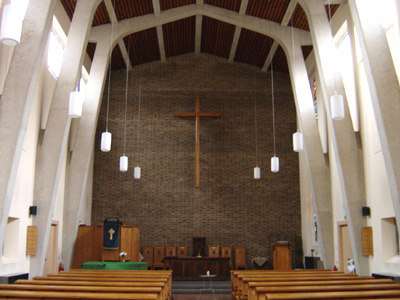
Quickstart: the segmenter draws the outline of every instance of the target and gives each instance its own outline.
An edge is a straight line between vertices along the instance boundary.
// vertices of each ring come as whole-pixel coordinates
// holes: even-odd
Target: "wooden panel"
[[[221,246],[221,257],[229,257],[230,259],[230,265],[232,265],[232,246]]]
[[[121,226],[121,233],[120,237],[121,241],[120,245],[120,252],[118,253],[125,252],[127,253],[127,256],[125,258],[126,261],[134,262],[138,262],[139,260],[139,229],[138,227],[130,226]],[[120,260],[122,260],[121,257]]]
[[[104,232],[103,226],[94,226],[94,255],[93,260],[96,261],[102,261],[103,246]]]
[[[97,8],[93,19],[92,26],[97,26],[106,24],[111,23],[111,19],[107,11],[104,1],[102,1]]]
[[[187,246],[177,246],[177,256],[180,257],[186,257],[188,254],[188,250]]]
[[[166,246],[166,248],[165,255],[168,256],[177,256],[176,246]]]
[[[245,246],[236,246],[235,249],[235,266],[236,268],[239,266],[246,266],[246,261]]]
[[[273,64],[274,72],[288,73],[289,71],[287,62],[286,55],[282,48],[282,47],[279,46],[276,51],[273,60]]]
[[[140,242],[140,231],[139,227],[133,226],[131,228],[131,251],[130,256],[131,254],[131,260],[129,261],[138,262],[139,262],[139,258]]]
[[[154,246],[154,254],[153,259],[154,257],[154,267],[163,267],[164,265],[163,260],[165,256],[165,247],[163,246]]]
[[[363,227],[362,230],[362,239],[363,251],[363,255],[373,255],[373,234],[372,227]]]
[[[188,5],[197,3],[196,2],[196,0],[160,0],[160,9],[161,11],[170,9],[178,7]]]
[[[125,69],[126,67],[125,61],[122,55],[122,53],[118,44],[116,44],[112,52],[112,63],[111,68],[112,70],[116,70]]]
[[[123,0],[112,0],[114,3],[114,7],[115,11],[118,21],[122,21],[121,20],[135,17],[154,13],[152,0],[129,1]]]
[[[209,257],[220,257],[220,247],[218,246],[209,246],[208,249]]]
[[[28,226],[27,229],[27,234],[26,251],[26,255],[36,255],[37,241],[37,226]]]
[[[192,52],[194,52],[195,36],[195,17],[190,17],[188,18],[182,19],[171,23],[163,24],[162,29],[163,27],[164,42],[166,57],[170,57]]]
[[[274,270],[291,270],[291,248],[289,244],[290,243],[277,243],[274,245],[273,256],[273,262]]]
[[[151,268],[152,268],[153,264],[153,246],[143,246],[142,249],[143,261],[148,263],[148,267]]]
[[[241,0],[204,0],[204,4],[207,4],[215,6],[234,11],[239,12],[241,3]]]
[[[309,27],[307,18],[305,13],[301,5],[299,4],[297,4],[295,9],[292,15],[292,17],[289,21],[288,25],[292,25],[296,28],[309,31]]]
[[[215,55],[226,58],[229,58],[230,50],[231,48],[235,30],[235,26],[221,21],[204,16],[203,18],[202,27],[201,52],[203,52]]]
[[[235,56],[235,61],[250,64],[261,68],[264,64],[273,42],[273,39],[269,37],[246,29],[242,29],[237,48]]]
[[[129,55],[132,66],[140,65],[141,64],[151,62],[160,59],[160,53],[159,48],[156,28],[154,27],[149,29],[134,33],[124,38],[124,42],[127,50],[129,47]]]
[[[279,23],[283,22],[282,21],[288,6],[291,0],[272,1],[258,0],[249,0],[246,12],[246,14]]]
[[[304,59],[305,60],[306,60],[312,51],[313,50],[313,46],[303,46],[301,47]]]
[[[73,259],[72,264],[72,268],[80,268],[83,263],[89,261],[94,261],[94,226],[79,226],[76,240],[75,245]]]

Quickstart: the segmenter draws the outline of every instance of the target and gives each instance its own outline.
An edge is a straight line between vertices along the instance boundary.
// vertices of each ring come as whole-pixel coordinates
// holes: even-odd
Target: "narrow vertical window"
[[[48,52],[47,62],[48,68],[53,75],[58,79],[63,59],[64,50],[64,46],[59,38],[54,31],[51,31],[49,39],[49,43]]]

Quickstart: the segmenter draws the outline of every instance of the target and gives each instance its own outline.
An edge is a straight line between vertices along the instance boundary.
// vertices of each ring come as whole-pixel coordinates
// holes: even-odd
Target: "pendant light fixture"
[[[258,141],[257,122],[257,99],[255,85],[255,71],[254,69],[253,75],[253,79],[254,97],[254,103],[255,103],[254,107],[255,111],[255,141],[256,159],[256,166],[254,169],[254,179],[260,179],[261,175],[260,173],[260,169],[258,166]]]
[[[109,105],[110,97],[111,74],[112,53],[113,33],[113,29],[115,12],[113,15],[111,26],[110,46],[109,53],[109,65],[108,86],[107,104],[106,119],[106,131],[102,133],[101,138],[101,151],[104,152],[109,152],[111,149],[112,135],[108,130]],[[113,6],[115,11],[115,1],[113,1]]]
[[[140,138],[140,121],[141,103],[141,77],[140,75],[139,92],[139,97],[138,114],[138,118],[137,137],[137,148],[139,154]],[[140,179],[141,177],[141,168],[137,165],[134,169],[134,179]]]
[[[123,139],[124,137],[123,144],[123,156],[120,157],[120,163],[119,167],[121,172],[127,172],[128,168],[128,158],[125,154],[126,144],[126,134],[127,114],[127,103],[128,95],[129,65],[129,59],[130,61],[129,52],[129,39],[128,42],[127,60],[126,66],[127,64],[126,77],[126,87],[125,96],[124,117],[124,124]]]
[[[279,172],[279,157],[276,156],[276,151],[275,132],[275,115],[274,96],[274,89],[273,70],[273,58],[271,61],[271,86],[272,100],[272,104],[273,124],[273,141],[274,155],[271,159],[271,172],[275,173],[278,172]]]
[[[336,79],[336,73],[334,69],[334,75],[335,95],[330,96],[330,102],[331,116],[333,120],[340,120],[344,119],[345,114],[344,103],[343,95],[339,94],[337,94]],[[331,12],[331,7],[330,0],[328,0],[329,14],[329,20],[330,28],[332,28],[331,25],[331,21],[332,17]]]
[[[77,88],[77,90],[70,93],[69,100],[69,116],[72,118],[80,118],[82,115],[82,111],[84,99],[84,96],[82,92],[80,92]]]
[[[0,39],[3,44],[7,46],[16,46],[20,42],[22,29],[22,19],[21,15],[18,11],[18,8],[15,3],[13,4],[8,4],[4,6],[1,20],[1,26]]]

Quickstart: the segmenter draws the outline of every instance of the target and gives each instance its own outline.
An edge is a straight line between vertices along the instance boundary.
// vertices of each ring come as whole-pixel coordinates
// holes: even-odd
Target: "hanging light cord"
[[[127,62],[127,66],[126,79],[126,83],[125,100],[125,104],[124,111],[125,109],[124,118],[124,137],[123,150],[123,154],[125,157],[126,139],[126,133],[127,115],[127,103],[128,95],[128,91],[129,67],[129,41],[128,39],[128,43]]]
[[[276,156],[276,152],[275,137],[275,113],[274,96],[274,87],[273,70],[273,60],[271,60],[271,77],[272,95],[272,104],[273,122],[273,140],[274,152],[274,156]]]
[[[330,0],[328,0],[328,4],[329,18],[329,23],[332,35],[333,37],[333,32],[331,22],[332,16],[331,11],[331,7]],[[336,75],[335,68],[333,68],[334,76],[334,81],[335,95],[337,95],[336,77]]]
[[[114,11],[111,25],[111,34],[110,41],[109,60],[109,67],[108,86],[107,107],[106,116],[106,132],[108,132],[108,124],[109,110],[110,94],[111,76],[111,69],[112,51],[113,33],[113,27],[115,19],[115,13]],[[115,11],[115,1],[113,1],[113,6]]]
[[[137,138],[137,146],[138,152],[139,154],[140,138],[140,120],[141,104],[141,76],[140,76],[139,93],[139,97],[138,114],[138,121]]]
[[[255,136],[256,160],[256,167],[258,167],[258,140],[257,123],[257,98],[255,86],[255,72],[254,70],[253,77],[253,86],[254,90],[255,112]]]

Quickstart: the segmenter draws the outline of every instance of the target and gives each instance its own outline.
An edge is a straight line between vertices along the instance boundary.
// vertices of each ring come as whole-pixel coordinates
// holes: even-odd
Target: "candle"
[[[210,276],[210,271],[207,271],[206,274],[208,276]]]

